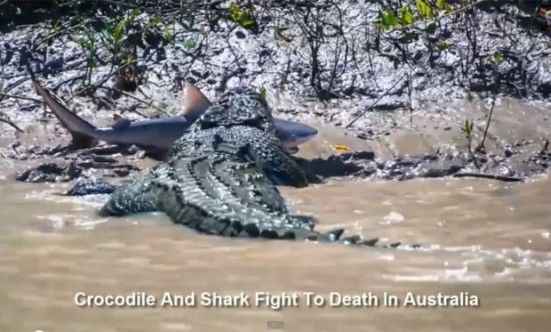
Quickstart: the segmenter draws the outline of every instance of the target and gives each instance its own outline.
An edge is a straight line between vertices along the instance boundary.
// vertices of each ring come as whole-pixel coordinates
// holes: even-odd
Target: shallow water
[[[84,200],[54,195],[64,189],[58,185],[34,185],[0,181],[0,327],[0,331],[257,331],[279,328],[288,331],[393,331],[422,329],[428,331],[498,330],[503,331],[548,331],[551,311],[551,179],[544,178],[529,183],[515,184],[476,180],[415,180],[404,182],[340,182],[298,190],[281,189],[295,211],[318,215],[321,229],[344,225],[349,234],[359,233],[365,236],[422,245],[419,250],[397,249],[353,248],[340,245],[226,239],[199,235],[173,224],[162,215],[148,214],[132,218],[104,219],[95,216],[94,212],[105,197]],[[182,294],[208,292],[231,294],[242,292],[252,296],[265,291],[277,294],[298,292],[299,306],[276,311],[265,307],[204,308],[198,302],[196,307],[100,308],[78,307],[73,300],[76,293],[124,295],[143,291],[161,300],[163,293]],[[423,295],[470,293],[481,303],[476,307],[391,307],[381,304],[384,291],[404,301],[407,292]],[[357,308],[307,307],[302,291],[328,297],[330,292],[353,295],[371,292],[380,299],[379,306]]]

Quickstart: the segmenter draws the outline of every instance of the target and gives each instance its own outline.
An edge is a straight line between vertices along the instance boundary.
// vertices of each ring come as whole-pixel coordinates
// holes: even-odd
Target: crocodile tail
[[[266,227],[262,227],[263,225],[243,225],[243,227],[239,227],[237,232],[233,229],[234,236],[242,231],[246,231],[239,236],[247,235],[245,236],[260,237],[270,239],[293,240],[301,240],[324,243],[336,243],[360,247],[396,248],[402,246],[402,242],[397,242],[385,244],[380,244],[378,238],[365,238],[359,235],[354,235],[343,237],[345,230],[344,228],[337,228],[324,232],[319,232],[313,229],[317,222],[316,218],[310,216],[298,215],[288,215],[284,224],[270,224]],[[409,247],[416,248],[420,245],[414,244]],[[251,227],[255,230],[251,232]]]
[[[344,237],[342,237],[344,230],[343,228],[337,228],[324,233],[320,233],[312,234],[309,238],[305,239],[309,241],[324,242],[337,243],[354,246],[365,247],[390,248],[405,247],[401,242],[395,242],[387,244],[380,244],[378,238],[374,238],[366,239],[359,235],[355,235]],[[421,246],[417,244],[407,246],[413,248],[418,248]]]
[[[292,221],[292,223],[296,224],[308,229],[313,230],[314,227],[318,222],[316,218],[311,216],[301,215],[290,215],[289,217]]]

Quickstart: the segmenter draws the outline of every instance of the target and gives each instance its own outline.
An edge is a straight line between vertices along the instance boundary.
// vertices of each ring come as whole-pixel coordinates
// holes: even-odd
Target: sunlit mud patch
[[[109,220],[106,218],[99,218],[95,215],[86,216],[82,216],[73,214],[54,214],[50,215],[37,215],[36,218],[44,222],[38,227],[44,231],[61,231],[67,227],[75,227],[88,230],[95,228],[95,226],[104,223]]]
[[[62,194],[59,190],[53,189],[42,190],[32,191],[25,195],[25,199],[34,200],[43,200],[51,202],[64,204],[71,203],[75,204],[74,205],[71,210],[78,211],[87,210],[91,207],[98,208],[102,206],[108,199],[109,195],[102,194],[98,194],[82,196],[66,196]]]
[[[105,202],[108,198],[108,195],[90,195],[83,197],[73,197],[63,195],[64,191],[64,186],[59,184],[50,184],[36,185],[31,186],[32,190],[14,193],[8,199],[15,199],[15,205],[20,207],[10,217],[16,220],[22,218],[29,221],[29,234],[40,233],[40,234],[61,232],[73,228],[90,230],[94,228],[99,224],[103,224],[109,220],[106,218],[101,218],[96,212]],[[16,196],[20,196],[19,200]]]
[[[403,215],[397,212],[391,211],[389,214],[385,215],[381,221],[378,222],[382,225],[388,225],[394,223],[400,223],[405,221],[405,219]]]
[[[407,267],[399,274],[384,274],[383,279],[402,282],[500,282],[506,281],[511,282],[516,281],[538,283],[551,282],[551,253],[528,250],[524,250],[517,248],[494,250],[488,250],[478,246],[441,248],[438,245],[418,250],[419,253],[438,256],[442,261],[441,266],[422,268],[423,263]],[[395,260],[393,255],[389,255],[393,258],[388,260]]]

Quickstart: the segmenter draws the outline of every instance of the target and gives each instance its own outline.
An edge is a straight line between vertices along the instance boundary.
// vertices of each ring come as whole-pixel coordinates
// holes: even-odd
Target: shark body
[[[198,88],[188,84],[184,90],[185,102],[185,116],[176,116],[131,122],[125,119],[119,119],[112,127],[98,128],[72,112],[55,96],[47,89],[40,84],[37,80],[33,79],[33,85],[37,93],[43,98],[44,102],[52,112],[73,137],[73,146],[78,147],[88,147],[93,145],[98,141],[103,141],[111,144],[122,145],[136,145],[157,156],[166,155],[176,140],[181,137],[188,127],[198,119],[201,115],[211,104]],[[281,141],[285,149],[291,153],[296,153],[299,145],[309,140],[317,134],[316,129],[302,123],[279,119],[273,119],[276,130],[276,135]]]

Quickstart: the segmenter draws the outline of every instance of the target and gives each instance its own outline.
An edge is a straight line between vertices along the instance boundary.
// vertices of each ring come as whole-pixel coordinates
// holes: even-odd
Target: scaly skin
[[[281,142],[275,135],[275,128],[273,124],[273,117],[267,104],[256,92],[247,88],[237,88],[227,92],[215,103],[208,108],[203,114],[174,145],[168,159],[180,158],[195,150],[188,145],[189,141],[200,141],[208,138],[212,133],[207,129],[218,128],[217,134],[226,142],[234,142],[237,146],[249,143],[249,154],[257,165],[275,185],[289,185],[297,187],[304,187],[308,185],[305,174],[293,160],[283,147]]]
[[[163,211],[176,223],[185,225],[203,233],[226,236],[260,237],[271,239],[298,239],[333,242],[338,240],[344,230],[338,229],[323,234],[314,230],[315,218],[306,216],[291,215],[274,183],[283,183],[298,186],[307,185],[304,174],[283,149],[279,140],[274,136],[271,114],[266,104],[254,91],[246,89],[234,89],[222,96],[219,101],[206,111],[192,127],[175,143],[167,162],[159,164],[148,172],[137,177],[116,191],[102,209],[101,214],[120,216],[140,212]],[[360,243],[359,237],[352,237],[341,241]],[[362,243],[372,245],[374,241]]]
[[[239,141],[241,145],[247,145],[248,155],[272,182],[277,185],[288,185],[296,187],[306,187],[308,183],[304,173],[290,156],[284,149],[279,140],[270,132],[263,132],[257,128],[240,125],[228,127],[217,127],[210,129],[201,130],[194,132],[193,139],[197,141],[210,140],[213,135],[218,135],[222,141],[235,143]],[[177,141],[173,148],[170,159],[174,159],[183,158],[187,156],[193,156],[196,151],[189,143],[189,139]]]
[[[102,210],[102,215],[115,215],[119,216],[140,212],[163,211],[175,222],[191,227],[203,233],[230,236],[260,237],[278,239],[330,239],[332,234],[323,234],[313,231],[314,219],[310,217],[290,215],[282,197],[277,189],[264,174],[255,161],[256,156],[248,143],[239,143],[229,140],[236,134],[247,132],[250,139],[261,139],[266,135],[262,131],[243,126],[235,126],[228,128],[217,127],[198,132],[193,139],[181,140],[172,158],[166,163],[160,164],[144,175],[134,178],[131,182],[115,192]]]

